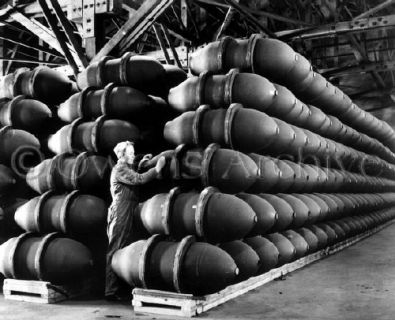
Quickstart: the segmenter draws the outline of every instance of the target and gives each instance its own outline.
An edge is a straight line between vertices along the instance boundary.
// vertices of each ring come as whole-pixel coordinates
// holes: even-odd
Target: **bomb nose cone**
[[[258,152],[268,147],[274,143],[278,142],[279,127],[276,120],[259,111],[251,109],[238,109],[232,122],[232,127],[231,131],[232,135],[232,141],[233,145],[244,152]]]
[[[272,242],[277,248],[279,252],[279,259],[277,265],[277,267],[281,266],[294,260],[295,260],[297,252],[296,253],[296,249],[294,246],[291,241],[289,241],[286,237],[279,233],[273,233],[265,236],[265,239],[266,238]]]
[[[303,226],[308,221],[310,213],[309,209],[303,201],[296,197],[290,194],[278,194],[277,196],[281,197],[283,199],[292,207],[293,211],[293,221],[291,225],[292,227],[297,228]]]
[[[257,223],[251,231],[249,235],[251,236],[260,235],[264,234],[273,227],[275,223],[278,218],[278,215],[273,206],[267,201],[257,195],[242,193],[237,195],[241,199],[247,203],[254,211],[257,217]]]
[[[260,236],[253,237],[244,239],[244,242],[250,246],[258,255],[260,260],[260,264],[259,273],[263,273],[268,271],[275,267],[278,263],[279,256],[279,252],[276,246],[269,240],[265,238]]]
[[[78,279],[88,275],[93,267],[93,258],[89,249],[80,243],[71,239],[63,238],[55,239],[48,245],[46,253],[43,258],[42,262],[44,270],[46,270],[46,275],[47,281],[54,283],[66,283],[75,279]]]
[[[318,250],[318,244],[319,246],[318,239],[314,233],[308,229],[306,228],[301,228],[294,231],[298,232],[304,239],[305,239],[309,246],[309,253],[312,253]]]
[[[81,93],[79,92],[74,94],[69,98],[69,99],[59,105],[59,107],[57,111],[58,117],[62,120],[66,122],[71,122],[80,117],[79,106],[81,97]]]
[[[318,240],[318,250],[325,248],[329,243],[328,242],[328,237],[326,233],[320,228],[314,225],[306,228],[308,229],[314,233]]]
[[[221,42],[217,40],[216,42],[212,42],[203,47],[198,49],[191,54],[190,63],[190,68],[194,74],[199,74],[206,71],[220,71],[219,67],[216,63],[217,59],[215,59],[221,50],[220,46]]]
[[[328,245],[332,245],[336,243],[338,238],[336,233],[333,228],[332,228],[328,225],[325,223],[321,223],[315,226],[321,229],[326,233],[328,240]],[[311,229],[312,225],[308,228]]]
[[[187,144],[194,144],[193,129],[193,124],[195,117],[195,112],[190,111],[184,113],[178,117],[166,123],[164,129],[164,136],[167,141],[174,145],[178,145],[186,143]]]
[[[232,195],[216,192],[208,200],[205,219],[207,228],[207,238],[214,242],[221,242],[244,238],[248,234],[249,234],[254,227],[257,221],[257,216],[251,207],[244,201]]]
[[[292,224],[294,216],[294,212],[292,207],[283,199],[278,196],[274,195],[266,194],[259,194],[260,198],[261,197],[270,203],[270,205],[274,208],[277,213],[277,219],[272,229],[272,231],[277,231],[284,230]]]
[[[34,229],[34,227],[35,221],[33,213],[39,200],[39,196],[29,201],[24,204],[17,209],[14,216],[15,221],[18,225],[20,227],[24,230],[28,232],[36,231]]]
[[[231,256],[221,249],[206,243],[199,242],[192,244],[185,257],[182,271],[185,278],[184,286],[189,289],[189,291],[200,294],[206,294],[213,293],[224,288],[234,282],[240,271]]]
[[[175,65],[171,65],[165,64],[161,66],[163,66],[165,71],[165,82],[168,88],[169,89],[170,89],[177,86],[181,83],[187,79],[187,73],[183,70]]]
[[[245,280],[253,276],[257,275],[258,271],[260,267],[260,261],[259,257],[255,251],[251,247],[245,243],[241,241],[236,240],[231,242],[224,243],[219,245],[219,247],[230,255],[235,262],[239,270],[236,280],[238,282]]]
[[[57,104],[65,100],[72,94],[73,90],[73,82],[61,73],[46,67],[44,67],[37,70],[34,82],[34,88],[35,96],[39,100],[49,104]]]
[[[244,154],[230,149],[217,149],[212,156],[207,173],[209,184],[218,188],[222,191],[229,193],[234,193],[241,192],[248,189],[256,181],[258,174],[258,168],[254,161],[251,158]]]
[[[199,78],[197,77],[192,77],[179,84],[179,85],[173,88],[169,91],[168,100],[170,106],[175,110],[181,112],[191,111],[196,109],[200,105],[197,105],[194,98],[196,92],[196,88]]]
[[[41,193],[47,189],[49,187],[46,182],[46,178],[49,174],[50,165],[52,160],[53,159],[46,159],[36,166],[29,169],[26,176],[26,181],[29,186],[34,190],[39,193]]]
[[[305,256],[309,250],[309,246],[305,239],[299,234],[296,232],[292,230],[289,230],[282,232],[283,237],[284,236],[292,243],[296,250],[295,259],[298,259]]]

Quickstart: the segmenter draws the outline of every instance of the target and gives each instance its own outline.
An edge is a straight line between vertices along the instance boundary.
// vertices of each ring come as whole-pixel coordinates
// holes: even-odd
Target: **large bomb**
[[[28,68],[17,69],[14,73],[9,74],[0,78],[0,96],[9,98],[11,99],[19,95],[24,95],[44,102],[50,104],[57,104],[64,101],[72,94],[73,88],[73,82],[61,73],[47,67],[38,67],[30,71]]]
[[[157,60],[145,56],[133,55],[129,51],[120,58],[105,57],[99,61],[91,63],[85,70],[78,75],[78,86],[83,89],[90,87],[103,87],[110,83],[115,83],[118,85],[126,85],[132,87],[145,93],[160,96],[165,95],[167,91],[166,80],[166,70]]]
[[[111,118],[129,120],[140,120],[155,117],[156,113],[167,106],[164,102],[160,103],[160,100],[147,95],[140,91],[127,86],[117,86],[112,83],[101,89],[96,89],[91,87],[87,88],[81,92],[76,93],[59,106],[58,113],[59,118],[67,122],[72,122],[78,118],[95,119],[103,115],[105,115]]]
[[[270,205],[274,208],[277,213],[277,218],[273,227],[271,231],[278,231],[286,229],[292,224],[295,217],[295,213],[293,209],[288,202],[276,195],[266,194],[259,194],[260,197],[269,202]]]
[[[146,240],[142,240],[135,242],[128,246],[115,252],[112,261],[112,268],[118,276],[132,286],[150,289],[156,289],[201,295],[217,292],[234,282],[239,272],[238,268],[231,256],[221,249],[213,245],[201,242],[196,242],[191,235],[178,242],[163,241],[157,234]]]
[[[254,35],[248,39],[236,40],[229,37],[225,37],[219,41],[211,43],[195,52],[191,58],[190,66],[193,73],[198,74],[209,71],[213,73],[222,73],[234,68],[247,72],[253,72],[264,76],[275,82],[286,86],[304,101],[316,105],[331,114],[338,115],[342,121],[359,130],[378,139],[387,145],[394,149],[393,141],[395,133],[387,124],[356,106],[347,95],[329,82],[322,76],[314,71],[307,59],[293,50],[287,43],[274,39],[267,39]],[[254,88],[249,87],[245,89],[253,92]],[[323,126],[320,128],[328,128]]]
[[[55,189],[61,191],[71,191],[77,189],[83,192],[92,193],[92,192],[101,194],[109,190],[109,179],[111,167],[108,159],[104,157],[85,152],[78,155],[79,156],[65,153],[43,161],[38,165],[30,169],[26,176],[26,182],[32,189],[41,194],[51,189]]]
[[[71,124],[65,126],[49,138],[48,145],[49,149],[56,154],[79,151],[87,151],[96,152],[104,154],[110,154],[115,146],[120,142],[127,141],[137,142],[140,137],[140,133],[137,127],[127,121],[115,119],[106,119],[104,115],[95,121],[89,122],[85,122],[81,119],[77,119]]]
[[[260,259],[257,253],[247,244],[241,241],[237,240],[220,244],[219,247],[230,255],[235,262],[239,270],[239,273],[236,279],[236,282],[242,281],[257,275],[260,268]]]
[[[268,271],[274,268],[278,263],[279,255],[279,251],[275,245],[269,240],[261,236],[257,236],[253,237],[244,239],[244,242],[250,246],[258,255],[260,260],[260,264],[259,273],[263,273]]]
[[[104,234],[106,225],[107,211],[107,205],[103,200],[95,196],[82,194],[78,191],[74,191],[68,194],[59,195],[49,191],[42,195],[32,199],[18,208],[15,214],[15,220],[20,227],[26,231],[44,233],[48,233],[57,231],[74,235],[99,234]]]
[[[223,109],[210,110],[207,105],[201,107],[195,112],[191,111],[187,112],[167,123],[164,130],[165,139],[169,142],[175,145],[184,144],[205,146],[211,143],[217,143],[223,146],[228,146],[244,152],[258,152],[267,148],[276,141],[277,144],[280,135],[279,128],[275,120],[263,113],[255,110],[245,109],[239,104],[232,104],[227,110]]]
[[[240,152],[228,149],[220,148],[215,144],[211,144],[206,149],[194,148],[189,148],[184,145],[180,145],[174,152],[174,154],[168,162],[167,170],[173,179],[200,179],[204,187],[211,186],[216,187],[221,191],[229,193],[235,193],[247,190],[256,180],[258,176],[258,168],[254,161],[246,155]]]
[[[0,163],[7,165],[12,164],[14,168],[16,167],[25,168],[36,164],[41,161],[40,143],[38,139],[30,133],[23,130],[14,129],[9,126],[7,126],[0,129]]]
[[[295,260],[297,256],[297,252],[295,247],[290,240],[281,234],[279,233],[274,233],[264,236],[264,237],[271,241],[277,248],[279,252],[279,256],[277,265],[275,266],[279,267],[287,263],[289,263]]]
[[[51,110],[43,103],[37,100],[29,99],[23,96],[19,96],[11,100],[7,99],[0,100],[0,123],[4,126],[11,126],[16,129],[20,129],[32,132],[37,132],[43,129],[41,127],[46,125],[52,116]]]
[[[200,192],[183,192],[178,188],[174,188],[168,193],[158,194],[139,205],[138,214],[145,229],[151,234],[158,234],[169,235],[179,240],[187,235],[195,235],[212,243],[224,242],[241,239],[251,232],[256,223],[257,218],[254,211],[247,203],[233,195],[226,194],[218,192],[213,188],[209,187]]]
[[[25,280],[38,280],[47,281],[56,284],[61,284],[78,281],[78,280],[88,276],[92,270],[93,264],[92,256],[89,250],[82,244],[74,240],[63,237],[55,232],[42,237],[29,233],[25,233],[18,237],[12,238],[0,246],[0,272],[7,278],[11,278]]]
[[[250,232],[249,236],[263,235],[273,228],[278,218],[278,214],[272,205],[266,200],[256,195],[244,193],[241,193],[236,196],[245,201],[254,211],[257,218],[257,222],[253,228]]]

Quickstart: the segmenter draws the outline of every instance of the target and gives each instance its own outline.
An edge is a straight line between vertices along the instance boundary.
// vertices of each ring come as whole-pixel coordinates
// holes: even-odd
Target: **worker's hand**
[[[153,155],[151,154],[148,154],[144,155],[141,161],[142,162],[144,162],[152,159]]]
[[[164,167],[166,163],[166,158],[163,156],[159,158],[156,164],[155,168],[156,172],[160,175],[162,170]]]

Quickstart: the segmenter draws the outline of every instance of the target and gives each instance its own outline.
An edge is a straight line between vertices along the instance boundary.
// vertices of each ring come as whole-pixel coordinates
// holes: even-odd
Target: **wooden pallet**
[[[18,280],[14,279],[4,279],[3,292],[5,299],[46,304],[55,303],[73,298],[85,296],[91,294],[92,284],[92,280],[85,280],[77,283],[65,285],[54,285],[49,282],[41,281]]]
[[[264,274],[248,279],[244,281],[228,287],[216,293],[199,297],[188,294],[181,294],[163,291],[142,289],[137,288],[133,290],[133,298],[132,303],[135,312],[172,316],[191,317],[195,316],[224,303],[234,298],[264,285],[287,274],[314,262],[344,249],[381,230],[391,224],[395,222],[394,219],[382,225],[329,247],[295,261],[272,270]]]

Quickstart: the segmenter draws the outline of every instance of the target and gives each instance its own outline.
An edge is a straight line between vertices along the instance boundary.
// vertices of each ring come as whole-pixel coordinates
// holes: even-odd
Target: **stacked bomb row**
[[[352,165],[357,172],[362,167],[370,170],[369,166],[381,170],[382,176],[395,175],[395,166],[375,156],[369,155],[320,136],[309,131],[293,126],[275,118],[272,118],[261,112],[243,108],[237,104],[233,104],[227,109],[211,110],[206,106],[201,107],[196,111],[187,112],[167,123],[164,132],[165,139],[174,145],[183,144],[206,146],[210,143],[217,143],[223,146],[228,146],[244,152],[254,152],[276,156],[289,155],[296,161],[308,162],[319,161],[323,166],[334,165]]]
[[[198,77],[192,77],[177,87],[171,90],[169,96],[169,103],[174,109],[182,112],[195,110],[201,105],[207,104],[214,108],[226,108],[233,103],[240,103],[246,108],[257,110],[283,120],[293,125],[310,131],[327,138],[362,151],[368,150],[370,154],[376,155],[389,162],[394,163],[395,155],[378,141],[345,125],[334,116],[328,116],[316,107],[305,105],[294,96],[288,89],[271,83],[266,79],[258,75],[247,73],[240,73],[234,71],[226,75],[208,75],[204,73]]]
[[[13,232],[0,235],[5,237],[4,242],[0,247],[0,271],[5,277],[30,280],[39,280],[50,281],[56,284],[63,284],[88,275],[92,272],[93,263],[94,259],[90,250],[80,242],[72,239],[79,233],[71,234],[68,229],[68,224],[74,225],[75,216],[70,220],[70,215],[63,215],[67,211],[78,212],[78,224],[96,221],[85,212],[91,206],[98,208],[103,207],[103,200],[83,194],[57,195],[54,191],[51,199],[48,194],[46,198],[54,213],[53,220],[56,215],[62,228],[58,230],[62,233],[54,233],[46,228],[41,226],[45,216],[41,211],[45,206],[43,201],[39,201],[37,209],[33,211],[28,199],[35,195],[25,187],[24,176],[30,167],[38,164],[47,154],[42,152],[40,142],[37,137],[45,140],[47,135],[59,128],[59,122],[54,113],[57,104],[68,98],[75,89],[73,82],[55,71],[45,67],[41,67],[33,70],[25,69],[19,69],[13,73],[0,78],[0,94],[3,98],[0,102],[0,123],[5,126],[1,131],[1,161],[11,167],[13,171],[14,183],[18,183],[17,190],[10,189],[10,184],[4,184],[4,192],[7,192],[7,199],[20,193],[25,199],[19,199],[5,215],[4,221]],[[23,226],[14,221],[15,213],[25,209],[29,219],[33,219],[40,227],[33,230],[24,230]],[[101,218],[101,230],[105,228],[106,211],[100,210],[96,212]],[[55,200],[64,196],[67,200],[61,205]],[[20,234],[24,231],[35,231],[26,233]],[[4,243],[10,236],[14,237]],[[7,181],[4,176],[2,183]]]
[[[291,231],[270,234],[264,237],[257,236],[240,241],[229,242],[216,246],[203,242],[196,242],[193,236],[187,236],[179,242],[169,241],[159,235],[155,235],[146,240],[137,241],[115,253],[112,262],[113,269],[121,278],[131,285],[139,287],[196,294],[197,295],[214,293],[234,283],[265,272],[271,269],[293,261],[305,255],[326,247],[380,225],[394,218],[395,214],[393,210],[385,210],[337,220]]]
[[[62,75],[46,67],[41,67],[33,70],[23,68],[0,78],[0,154],[1,170],[0,179],[0,206],[2,210],[2,218],[0,222],[0,243],[23,232],[13,221],[15,209],[34,195],[26,185],[23,177],[31,166],[39,163],[43,158],[42,140],[49,134],[58,129],[58,121],[54,112],[56,105],[71,94],[73,90],[73,82]],[[52,96],[47,96],[50,91]]]
[[[318,73],[314,71],[309,61],[301,55],[297,53],[288,45],[281,41],[273,39],[265,39],[253,34],[248,40],[238,40],[227,37],[212,43],[195,52],[192,56],[190,65],[192,73],[197,74],[208,71],[215,73],[226,72],[232,68],[236,68],[244,72],[251,72],[265,77],[272,81],[288,88],[301,100],[314,105],[321,109],[326,113],[337,117],[343,122],[351,127],[377,139],[395,152],[395,132],[388,124],[356,106],[348,96]],[[251,93],[257,87],[249,87]],[[232,98],[237,99],[234,95]]]
[[[35,191],[42,194],[32,199],[18,208],[15,214],[15,220],[19,227],[28,232],[49,235],[43,237],[23,236],[19,239],[12,239],[3,246],[4,255],[14,255],[17,262],[23,264],[23,268],[31,269],[31,261],[22,258],[26,251],[37,259],[47,259],[44,272],[39,271],[40,266],[28,273],[23,270],[13,272],[14,266],[4,263],[2,270],[6,276],[27,279],[37,279],[58,283],[62,283],[69,279],[85,276],[92,272],[92,260],[96,266],[104,259],[105,249],[101,247],[105,229],[108,203],[103,199],[108,199],[110,170],[113,164],[110,154],[117,143],[127,140],[139,142],[141,136],[148,136],[161,120],[162,132],[168,109],[164,100],[150,94],[165,96],[171,87],[171,81],[175,81],[175,86],[186,78],[185,72],[177,68],[165,67],[154,60],[127,54],[121,59],[106,59],[106,66],[113,66],[114,60],[120,77],[124,79],[130,72],[142,67],[149,74],[147,67],[153,72],[148,77],[146,83],[139,73],[139,84],[144,93],[131,87],[128,81],[120,83],[116,79],[102,90],[97,82],[95,88],[90,87],[79,93],[76,86],[70,94],[61,96],[55,103],[62,103],[56,112],[61,120],[69,120],[65,116],[69,105],[82,107],[88,105],[92,108],[78,109],[78,118],[70,125],[65,126],[45,141],[50,153],[61,153],[51,159],[46,159],[30,169],[26,177],[27,184]],[[4,92],[11,97],[15,93],[28,93],[33,96],[53,103],[54,99],[46,95],[57,96],[55,87],[50,91],[45,91],[42,87],[44,80],[49,80],[51,72],[38,71],[17,73],[7,76],[1,84]],[[52,253],[50,249],[54,241],[53,247],[65,246],[65,257],[72,254],[72,250],[79,250],[78,254],[67,262],[63,268],[59,268],[62,258],[58,255],[51,257]],[[60,235],[51,235],[54,231],[85,242],[91,251],[79,247]],[[28,88],[19,84],[31,76],[41,84]],[[127,112],[113,112],[109,105],[116,101]],[[14,246],[25,248],[14,252],[6,252]],[[139,128],[130,123],[131,118],[138,123]],[[100,247],[100,256],[96,256],[98,243]],[[147,132],[139,131],[141,125]],[[65,269],[64,274],[56,270]],[[96,92],[103,93],[97,98]],[[43,246],[43,250],[36,249]]]
[[[168,184],[182,185],[189,181],[204,187],[213,186],[224,192],[235,193],[246,191],[252,193],[301,192],[368,192],[373,189],[378,192],[395,191],[395,181],[384,178],[363,175],[335,169],[324,169],[314,165],[299,164],[286,160],[280,160],[254,154],[247,155],[234,150],[221,148],[214,144],[205,149],[189,147],[182,145],[174,150],[168,150],[161,153],[167,159],[163,174],[163,180]],[[109,189],[108,181],[111,168],[109,158],[99,155],[85,152],[78,155],[65,153],[43,161],[29,171],[26,177],[27,184],[38,193],[43,193],[51,189],[70,191],[77,189],[86,192],[101,194]]]

